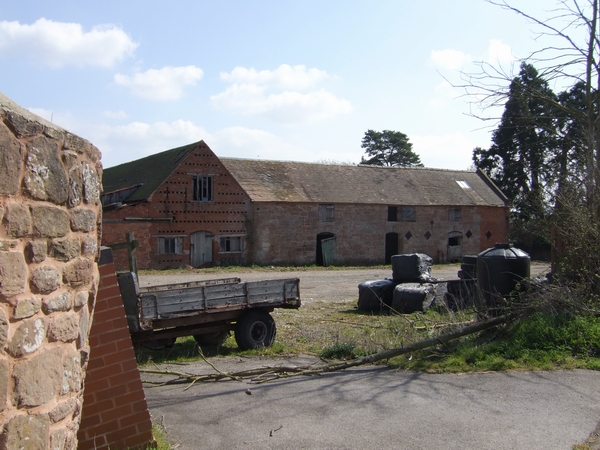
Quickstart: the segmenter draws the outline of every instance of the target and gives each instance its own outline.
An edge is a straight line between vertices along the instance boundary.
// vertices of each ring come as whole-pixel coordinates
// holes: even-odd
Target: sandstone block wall
[[[76,449],[82,402],[83,386],[89,351],[88,338],[99,278],[97,264],[101,216],[100,196],[102,171],[99,150],[88,142],[28,112],[0,94],[0,449]]]

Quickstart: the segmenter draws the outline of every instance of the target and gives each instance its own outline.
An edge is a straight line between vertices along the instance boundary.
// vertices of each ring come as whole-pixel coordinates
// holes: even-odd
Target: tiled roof
[[[183,161],[200,143],[194,143],[188,145],[162,152],[140,159],[109,168],[104,169],[103,176],[103,188],[104,194],[122,190],[137,186],[140,187],[127,198],[127,202],[132,202],[144,200],[150,197],[155,190],[168,178]]]
[[[419,168],[402,168],[396,167],[336,165],[280,161],[252,160],[232,158],[219,158],[222,163],[254,202],[299,202],[407,205],[481,205],[504,206],[508,204],[507,199],[482,172]],[[159,153],[141,159],[105,169],[103,176],[103,186],[105,194],[139,186],[127,199],[128,203],[148,199],[152,194],[177,168],[198,145],[207,145],[202,141]]]
[[[369,166],[333,165],[293,162],[221,158],[222,163],[243,188],[253,201],[275,202],[362,203],[400,205],[483,205],[504,206],[508,203],[503,195],[482,172],[435,169]]]

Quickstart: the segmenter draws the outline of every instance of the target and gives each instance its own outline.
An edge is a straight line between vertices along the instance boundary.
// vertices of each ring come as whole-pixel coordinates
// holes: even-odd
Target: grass
[[[456,313],[445,313],[431,310],[425,313],[406,315],[362,312],[355,308],[355,300],[334,302],[317,301],[305,304],[298,310],[274,310],[273,315],[278,327],[276,341],[272,347],[256,350],[240,351],[232,335],[221,347],[203,348],[204,355],[279,356],[293,354],[311,354],[327,359],[350,359],[398,347],[434,336],[449,330],[456,324],[472,320],[474,315],[468,312]],[[507,328],[470,336],[449,345],[391,359],[387,363],[392,367],[416,371],[439,372],[458,372],[504,370],[600,369],[600,318],[589,316],[561,316],[539,313]],[[199,349],[192,337],[179,339],[173,348],[161,350],[142,349],[137,351],[138,362],[143,365],[151,363],[195,361],[199,359]]]
[[[473,320],[476,316],[472,311],[452,312],[439,309],[407,315],[358,311],[355,298],[306,301],[299,310],[276,309],[272,314],[277,324],[276,344],[269,348],[244,352],[238,349],[232,336],[220,348],[203,348],[205,356],[247,355],[274,356],[294,354],[311,354],[327,359],[343,359],[354,358],[398,347],[435,336],[450,330],[458,324]],[[387,362],[390,366],[408,370],[438,372],[456,372],[502,370],[539,370],[583,368],[600,370],[600,318],[588,316],[568,316],[538,314],[506,329],[468,337],[450,345],[395,358]],[[192,337],[178,339],[173,348],[161,350],[138,350],[137,355],[139,364],[158,363],[170,361],[193,361],[199,359],[199,349]],[[229,273],[252,272],[319,270],[333,271],[350,267],[318,267],[233,266],[202,269],[202,273],[211,272],[225,276]],[[166,271],[143,271],[144,274],[161,273],[190,273],[190,269],[175,269]],[[388,270],[390,266],[381,266],[381,270]]]
[[[163,428],[159,424],[153,423],[152,429],[153,435],[157,445],[153,448],[156,450],[171,450],[172,447],[168,440],[166,433]]]
[[[469,337],[444,351],[425,352],[412,358],[400,357],[389,362],[392,367],[431,372],[466,372],[471,371],[526,370],[583,369],[600,370],[600,318],[591,316],[562,316],[538,313],[531,317],[521,321],[504,330],[499,330]]]

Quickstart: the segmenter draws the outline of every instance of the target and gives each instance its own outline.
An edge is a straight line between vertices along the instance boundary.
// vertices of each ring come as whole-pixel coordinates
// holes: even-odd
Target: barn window
[[[182,254],[182,243],[183,239],[180,237],[158,237],[158,254]]]
[[[398,221],[397,208],[396,206],[388,206],[388,222],[394,222]]]
[[[209,202],[213,201],[213,176],[203,176],[197,175],[193,177],[193,201]]]
[[[321,204],[323,205],[319,205],[319,221],[322,222],[333,222],[334,220],[334,205],[328,204]]]
[[[449,221],[452,222],[457,222],[461,221],[461,209],[459,208],[450,208],[449,211]]]
[[[412,222],[416,221],[416,210],[415,206],[403,206],[402,209],[402,221],[407,222]]]
[[[229,237],[220,237],[220,253],[241,252],[242,250],[242,237],[238,236],[233,236]]]

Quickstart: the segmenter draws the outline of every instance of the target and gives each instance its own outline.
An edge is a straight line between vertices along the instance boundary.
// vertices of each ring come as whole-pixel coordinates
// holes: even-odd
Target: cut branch
[[[173,384],[189,384],[188,388],[195,383],[228,379],[239,381],[246,379],[256,383],[263,383],[269,381],[297,376],[309,376],[337,371],[377,362],[401,355],[425,349],[437,345],[446,343],[464,336],[476,333],[511,321],[517,316],[511,314],[497,317],[484,321],[471,324],[454,331],[408,345],[384,351],[351,361],[337,362],[327,364],[300,366],[287,366],[265,367],[229,373],[216,369],[215,365],[209,364],[218,373],[202,375],[198,375],[182,372],[166,370],[146,369],[140,368],[140,372],[153,374],[170,375],[176,377],[167,381],[145,381],[146,384],[162,385]]]

